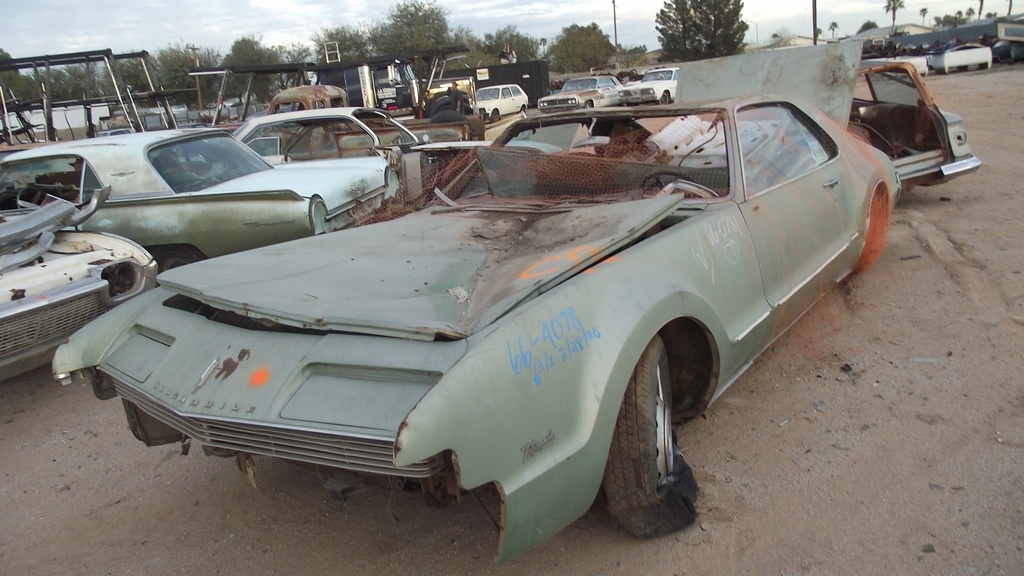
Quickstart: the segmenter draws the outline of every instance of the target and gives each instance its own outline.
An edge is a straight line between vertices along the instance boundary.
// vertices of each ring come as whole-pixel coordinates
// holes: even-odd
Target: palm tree
[[[984,13],[983,10],[984,0],[979,0],[979,7],[976,14],[978,15],[979,19],[981,18]]]
[[[837,23],[833,21],[833,23],[832,21],[828,27],[828,28],[832,33],[832,37],[834,40],[835,36],[835,32],[838,27]]]
[[[928,10],[927,8],[920,8],[919,13],[922,18],[922,26],[924,26],[925,18],[927,16]]]
[[[886,0],[885,7],[885,11],[892,14],[892,20],[891,33],[895,32],[895,21],[897,10],[905,8],[905,4],[904,0]]]
[[[973,8],[968,8],[966,12],[965,13],[966,18],[968,22],[970,21],[972,16],[974,16],[975,12]]]

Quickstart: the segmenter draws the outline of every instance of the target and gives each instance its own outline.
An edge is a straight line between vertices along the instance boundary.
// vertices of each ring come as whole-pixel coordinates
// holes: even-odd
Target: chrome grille
[[[577,105],[578,101],[576,97],[568,97],[564,98],[557,98],[547,102],[549,106],[558,106]]]
[[[393,464],[394,440],[370,439],[269,426],[262,424],[183,415],[175,412],[149,396],[114,379],[115,388],[119,396],[135,404],[145,412],[202,444],[232,450],[334,467],[358,472],[418,478],[431,476],[444,470],[444,460],[440,454],[407,467],[397,467]]]
[[[72,299],[46,306],[36,307],[20,315],[6,319],[0,326],[0,355],[4,356],[22,351],[54,339],[68,335],[105,312],[107,307],[102,303],[99,292],[93,292]]]

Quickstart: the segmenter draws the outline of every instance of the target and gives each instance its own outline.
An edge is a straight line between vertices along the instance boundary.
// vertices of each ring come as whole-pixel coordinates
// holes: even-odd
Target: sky
[[[232,2],[201,0],[38,0],[34,2],[0,0],[0,4],[7,4],[4,33],[0,37],[0,47],[16,58],[111,48],[116,53],[143,50],[155,52],[168,46],[193,44],[227,53],[233,40],[252,33],[268,45],[307,43],[321,27],[356,26],[384,20],[393,0],[245,0]],[[430,0],[446,10],[451,27],[466,26],[479,36],[514,24],[522,34],[553,40],[563,28],[575,24],[586,26],[595,21],[614,42],[616,25],[619,44],[625,48],[645,45],[649,51],[660,47],[654,17],[665,4],[664,0],[617,0],[613,17],[613,0]],[[811,36],[811,0],[745,0],[743,17],[749,24],[747,43],[764,42],[774,33],[784,30],[797,35]],[[885,0],[819,0],[818,5],[819,28],[829,37],[828,24],[837,22],[836,36],[852,34],[868,19],[884,27],[892,19],[884,10]],[[905,0],[906,8],[897,13],[897,23],[921,23],[920,8],[928,8],[927,24],[933,17],[979,7],[973,0]],[[988,0],[983,10],[1005,14],[1008,0]]]

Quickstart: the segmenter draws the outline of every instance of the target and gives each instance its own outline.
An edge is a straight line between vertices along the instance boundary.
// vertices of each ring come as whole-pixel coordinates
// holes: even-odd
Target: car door
[[[503,116],[516,112],[518,108],[514,102],[511,89],[508,87],[501,87],[500,106],[500,112]]]
[[[851,242],[852,222],[839,199],[844,196],[846,184],[838,158],[838,146],[824,130],[797,108],[785,103],[773,103],[742,108],[736,112],[736,126],[740,151],[745,197],[741,210],[755,245],[766,297],[773,310],[773,327],[777,333],[796,320],[843,272],[838,257]]]

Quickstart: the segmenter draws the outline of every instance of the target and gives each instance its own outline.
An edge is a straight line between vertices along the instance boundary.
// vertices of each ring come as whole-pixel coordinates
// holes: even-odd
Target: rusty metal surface
[[[548,282],[556,282],[574,269],[583,268],[607,256],[614,248],[643,233],[683,199],[678,196],[640,202],[575,209],[540,215],[528,211],[490,212],[463,211],[419,213],[380,225],[360,228],[258,253],[244,253],[169,271],[160,277],[163,286],[206,303],[244,315],[298,327],[433,339],[439,334],[460,338],[472,333],[477,323],[497,317]],[[249,276],[269,258],[276,260],[274,268]],[[286,259],[276,259],[282,249],[293,255]],[[409,247],[418,246],[414,256]]]

